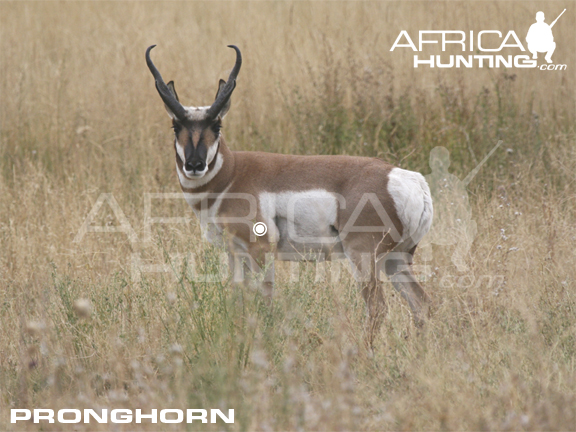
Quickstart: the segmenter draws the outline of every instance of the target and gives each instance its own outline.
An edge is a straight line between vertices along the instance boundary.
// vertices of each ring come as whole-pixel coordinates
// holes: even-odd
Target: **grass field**
[[[0,430],[109,430],[111,425],[10,423],[10,408],[235,409],[235,424],[163,425],[166,430],[571,430],[576,422],[576,143],[574,2],[317,2],[0,2]],[[272,310],[250,288],[233,289],[224,282],[203,283],[177,265],[177,255],[194,254],[198,273],[217,270],[221,252],[202,241],[198,225],[183,199],[154,200],[153,216],[190,217],[189,224],[154,224],[150,240],[146,239],[145,208],[148,193],[178,193],[170,124],[143,59],[146,46],[157,44],[153,58],[166,80],[174,79],[184,105],[207,105],[213,100],[218,78],[225,78],[234,60],[230,42],[242,48],[244,62],[223,131],[230,148],[301,154],[349,154],[381,157],[399,166],[429,174],[429,150],[442,145],[451,152],[450,172],[463,179],[500,139],[502,144],[467,188],[478,233],[467,258],[470,271],[460,274],[450,261],[454,246],[433,246],[431,258],[415,253],[424,287],[433,299],[432,318],[421,331],[413,327],[407,306],[387,282],[384,286],[389,311],[372,352],[364,347],[364,304],[347,269],[337,278],[317,279],[313,264],[280,265]],[[401,29],[416,38],[420,29],[515,30],[522,40],[538,9],[545,11],[548,23],[564,9],[568,9],[553,29],[558,46],[553,59],[569,66],[566,71],[413,68],[411,50],[388,51]],[[119,210],[135,234],[90,232],[73,242],[87,215],[103,192],[114,196],[116,213],[106,201],[92,224],[117,227]],[[164,265],[168,272],[138,274],[138,260],[147,265]],[[158,430],[158,424],[118,425],[116,430]]]

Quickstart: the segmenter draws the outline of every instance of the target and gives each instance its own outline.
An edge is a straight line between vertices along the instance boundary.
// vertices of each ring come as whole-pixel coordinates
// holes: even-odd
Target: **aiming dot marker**
[[[253,227],[253,231],[256,236],[261,236],[265,235],[267,231],[267,225],[261,222],[257,222]]]

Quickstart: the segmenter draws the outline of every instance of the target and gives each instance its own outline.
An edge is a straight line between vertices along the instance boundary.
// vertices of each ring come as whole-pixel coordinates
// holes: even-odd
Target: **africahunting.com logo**
[[[426,50],[428,44],[439,44],[443,53],[448,46],[461,50],[463,54],[435,55],[414,54],[414,68],[422,67],[453,68],[497,68],[501,67],[510,68],[538,68],[542,70],[566,70],[567,64],[553,64],[552,56],[556,48],[552,29],[558,20],[566,10],[565,8],[551,24],[547,24],[544,12],[538,11],[535,16],[536,22],[531,25],[524,39],[527,49],[514,30],[509,30],[505,37],[500,30],[484,30],[476,33],[472,30],[467,33],[461,30],[420,30],[418,34],[417,45],[406,30],[402,30],[391,47],[390,51],[400,48],[408,48],[421,53]],[[494,54],[510,48],[517,49],[527,54]],[[545,63],[538,65],[538,53],[544,54]],[[465,52],[477,52],[469,55]]]

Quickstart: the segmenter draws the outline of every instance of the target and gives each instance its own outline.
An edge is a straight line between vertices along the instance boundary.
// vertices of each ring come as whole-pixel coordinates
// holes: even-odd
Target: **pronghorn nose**
[[[185,165],[185,169],[188,171],[200,171],[204,170],[205,166],[204,162],[200,160],[196,161],[188,162]]]

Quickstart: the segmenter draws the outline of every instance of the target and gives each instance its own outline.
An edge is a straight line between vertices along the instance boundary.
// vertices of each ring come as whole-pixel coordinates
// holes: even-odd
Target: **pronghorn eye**
[[[214,122],[211,126],[212,131],[217,135],[220,132],[222,125],[220,121]]]
[[[176,134],[177,134],[181,131],[182,127],[179,123],[174,122],[171,128],[173,129]]]

